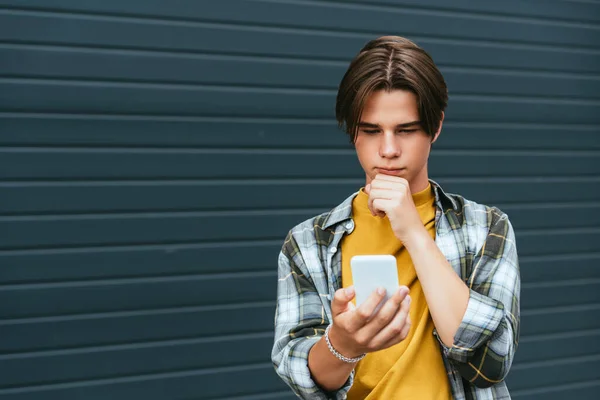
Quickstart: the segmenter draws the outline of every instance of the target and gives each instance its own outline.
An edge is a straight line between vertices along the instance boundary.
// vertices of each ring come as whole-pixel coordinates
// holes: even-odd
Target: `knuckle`
[[[357,313],[358,317],[362,320],[365,320],[369,318],[370,317],[370,313],[364,308],[359,308],[358,310],[357,308]]]
[[[359,335],[356,339],[356,343],[360,346],[362,347],[369,348],[369,339],[362,335]]]
[[[347,331],[347,327],[345,321],[339,318],[334,318],[333,321],[333,325],[334,325],[336,330],[341,331]]]
[[[404,326],[404,325],[400,323],[396,323],[391,326],[390,327],[391,332],[395,335],[398,335],[402,333]]]
[[[349,324],[345,326],[344,327],[344,331],[347,335],[351,335],[355,334],[358,330],[353,324]]]
[[[377,323],[381,324],[385,324],[390,321],[388,320],[390,319],[388,313],[387,313],[383,310],[382,310],[376,315],[375,319]]]
[[[371,343],[365,346],[367,352],[373,352],[379,350],[379,345],[378,347],[375,343]]]

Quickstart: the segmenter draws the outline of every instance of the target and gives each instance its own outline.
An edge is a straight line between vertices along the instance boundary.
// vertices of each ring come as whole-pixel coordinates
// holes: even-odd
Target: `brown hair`
[[[417,105],[422,128],[429,136],[433,138],[438,129],[442,117],[442,113],[447,105],[448,97],[447,87],[442,75],[427,52],[408,39],[396,36],[384,36],[371,41],[366,44],[352,61],[339,86],[336,103],[336,118],[340,127],[350,135],[351,142],[355,141],[358,126],[366,100],[373,92],[380,90],[407,90],[413,92],[417,98]]]

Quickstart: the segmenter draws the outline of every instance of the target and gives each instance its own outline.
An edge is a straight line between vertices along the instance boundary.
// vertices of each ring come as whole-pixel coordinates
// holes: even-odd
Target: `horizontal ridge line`
[[[135,284],[158,283],[170,283],[196,281],[207,281],[229,279],[270,278],[277,278],[277,269],[257,271],[241,271],[222,273],[201,273],[154,276],[123,277],[91,279],[84,279],[68,280],[56,282],[45,282],[13,283],[9,284],[3,283],[0,286],[0,292],[23,290],[50,289],[54,289],[75,288],[91,286],[105,286]]]
[[[0,250],[0,255],[7,254],[22,254],[22,252],[48,254],[48,253],[65,251],[74,252],[86,252],[90,250],[112,251],[115,250],[138,250],[142,249],[149,250],[159,250],[163,251],[174,250],[180,250],[196,248],[230,248],[233,246],[244,246],[275,245],[282,246],[284,237],[280,239],[254,239],[221,241],[208,241],[188,243],[189,242],[173,243],[147,243],[129,244],[107,245],[88,245],[38,248],[16,249],[4,249]]]
[[[15,48],[54,49],[58,49],[70,51],[77,50],[84,52],[89,52],[93,51],[115,53],[119,54],[126,53],[134,53],[152,55],[167,55],[184,58],[226,59],[244,61],[278,62],[288,64],[321,64],[325,66],[333,66],[343,68],[347,67],[349,59],[341,58],[324,58],[305,56],[252,54],[232,53],[226,53],[210,51],[176,50],[143,48],[127,46],[105,46],[92,44],[82,45],[65,43],[57,44],[48,44],[41,42],[20,42],[0,41],[0,48]],[[537,77],[544,76],[558,78],[581,79],[599,79],[600,75],[589,72],[580,72],[535,68],[498,67],[500,66],[489,67],[468,65],[438,63],[437,66],[443,71],[456,72],[487,73],[499,75],[533,75]]]
[[[161,211],[132,211],[117,212],[113,211],[101,212],[48,213],[34,213],[27,215],[10,215],[0,214],[0,222],[12,221],[10,222],[32,220],[36,221],[62,219],[64,220],[77,219],[103,219],[116,217],[121,218],[143,219],[144,218],[172,218],[195,217],[215,218],[234,217],[297,215],[313,214],[318,215],[331,209],[331,207],[311,208],[268,209],[230,210],[214,210],[180,211],[169,210]]]
[[[510,393],[514,396],[532,395],[535,394],[551,393],[555,394],[556,391],[569,390],[580,388],[600,386],[600,379],[595,380],[590,380],[572,383],[563,384],[551,386],[546,385],[542,387],[522,389],[513,391]]]
[[[427,16],[432,15],[450,17],[460,17],[475,20],[481,19],[516,23],[533,23],[543,25],[557,25],[563,27],[579,27],[583,25],[587,28],[598,29],[589,19],[582,24],[580,19],[564,18],[564,15],[551,17],[547,16],[522,14],[498,11],[454,8],[443,8],[424,5],[416,6],[412,4],[399,4],[364,2],[365,1],[342,2],[333,0],[327,1],[312,0],[300,2],[300,4],[320,5],[348,9],[369,10],[400,11]],[[156,15],[151,13],[146,14],[96,10],[67,10],[48,7],[30,6],[17,6],[10,5],[2,7],[7,10],[30,12],[44,12],[58,14],[68,14],[115,17],[146,19],[158,19],[167,21],[195,21],[189,17]],[[223,20],[214,18],[206,22],[218,22]],[[224,23],[236,24],[240,22],[228,20]],[[299,3],[292,1],[287,1],[287,3]]]
[[[230,115],[231,116],[213,115],[177,115],[167,114],[163,115],[139,114],[99,113],[68,113],[64,112],[0,111],[0,118],[6,117],[15,118],[33,118],[37,117],[55,119],[104,119],[108,121],[122,120],[133,121],[190,122],[247,123],[280,123],[284,124],[323,125],[337,129],[334,117],[320,117],[316,118],[308,116],[290,117],[279,116],[275,117]],[[600,128],[595,124],[546,124],[538,122],[500,121],[463,121],[450,119],[444,122],[444,127],[457,127],[490,128],[499,127],[507,129],[538,129],[583,130],[597,132]]]
[[[145,179],[92,179],[88,178],[76,179],[29,179],[0,180],[0,187],[6,187],[44,185],[73,185],[78,184],[84,186],[93,186],[107,184],[116,186],[123,185],[177,185],[184,184],[207,185],[255,185],[259,184],[266,185],[297,184],[312,184],[316,185],[325,184],[360,184],[365,180],[360,178],[318,177],[311,177],[310,176],[297,178],[293,177],[285,178],[280,177],[274,178],[209,178],[157,179],[153,178]],[[572,181],[574,177],[558,178],[567,181]],[[594,178],[600,180],[600,176]]]
[[[233,209],[155,209],[123,210],[115,208],[108,210],[61,210],[60,212],[52,211],[28,212],[0,213],[0,221],[5,220],[12,221],[33,219],[38,220],[66,218],[64,219],[83,218],[100,219],[118,217],[135,219],[139,218],[194,217],[206,217],[210,218],[217,217],[291,215],[306,215],[315,216],[328,211],[332,208],[324,205],[323,207],[311,207],[307,208],[295,207],[257,208],[241,209],[237,208]],[[504,203],[495,203],[492,205],[508,213],[516,210],[539,209],[565,209],[586,207],[591,208],[600,207],[600,201],[535,202],[534,202]],[[0,190],[4,187],[0,184]]]
[[[265,278],[269,278],[276,277],[276,270],[260,269],[254,270],[247,270],[220,272],[211,271],[207,272],[164,274],[159,275],[153,274],[149,275],[125,276],[108,276],[83,278],[69,278],[56,281],[31,281],[7,282],[0,284],[0,292],[5,291],[46,289],[68,288],[92,286],[105,286],[129,284],[164,283],[188,282],[192,280],[203,281],[230,279]],[[580,279],[574,279],[554,280],[537,282],[526,282],[522,284],[522,289],[533,289],[572,286],[577,286],[596,285],[600,284],[600,278],[582,278]]]
[[[191,313],[243,309],[275,307],[275,299],[272,301],[248,302],[225,304],[216,304],[197,306],[189,306],[145,309],[131,310],[103,311],[83,313],[78,313],[58,315],[28,316],[15,317],[0,319],[0,326],[46,322],[50,322],[80,320],[114,318],[127,318],[135,316],[182,313]]]
[[[223,178],[175,179],[92,179],[88,178],[84,179],[34,179],[6,180],[0,181],[0,187],[30,186],[51,185],[49,186],[74,185],[88,186],[107,185],[115,186],[126,185],[138,185],[142,186],[149,185],[153,186],[190,184],[199,185],[228,185],[232,184],[241,185],[259,185],[304,184],[349,184],[362,185],[364,178],[315,177],[293,178],[277,178],[273,179],[259,178],[249,178],[245,179],[233,178],[227,179]],[[509,177],[487,176],[446,176],[438,179],[447,183],[526,183],[530,184],[541,183],[600,182],[600,176],[596,175],[576,176],[537,176],[513,176]]]
[[[10,278],[6,277],[1,287],[9,288],[12,286],[21,287],[30,285],[34,286],[39,285],[45,285],[45,287],[51,287],[52,285],[69,284],[88,283],[92,284],[99,281],[108,283],[117,281],[140,280],[155,281],[160,282],[163,278],[167,281],[175,281],[189,277],[194,278],[205,279],[221,279],[229,277],[252,276],[270,276],[275,275],[276,270],[263,266],[250,269],[242,269],[238,270],[226,269],[210,269],[203,271],[192,272],[188,270],[184,270],[177,272],[165,273],[125,274],[121,275],[115,274],[109,274],[97,276],[69,277],[61,279],[35,280],[10,280]]]
[[[290,397],[290,390],[280,391],[271,392],[273,391],[257,393],[254,392],[239,396],[214,397],[206,400],[270,400],[274,399],[279,400],[283,397]]]
[[[240,340],[259,339],[267,337],[273,339],[273,331],[266,331],[264,332],[253,332],[186,338],[154,340],[129,342],[125,343],[88,345],[65,348],[44,349],[29,351],[13,352],[0,354],[0,362],[9,360],[60,355],[67,355],[102,352],[105,351],[136,350],[145,348],[166,347],[170,346],[191,345],[218,342],[224,342]]]
[[[269,278],[273,278],[277,276],[277,270],[271,270],[257,269],[250,271],[239,271],[217,272],[213,271],[207,272],[187,273],[156,275],[121,276],[108,276],[73,279],[65,279],[58,281],[45,281],[7,282],[0,284],[0,292],[27,290],[54,289],[76,288],[92,286],[114,286],[136,284],[173,283],[195,281],[206,281],[230,279]],[[552,288],[554,287],[596,285],[600,284],[600,278],[584,278],[580,279],[572,279],[522,283],[522,289]]]
[[[168,83],[153,81],[140,82],[105,79],[76,79],[54,78],[7,78],[0,75],[0,84],[29,84],[81,86],[107,88],[111,87],[117,89],[125,88],[138,89],[161,89],[202,90],[219,92],[245,92],[251,94],[284,94],[307,95],[315,96],[320,95],[335,96],[337,92],[335,88],[329,89],[281,86],[275,87],[260,86],[254,85],[212,84]],[[453,92],[450,96],[451,101],[486,101],[494,103],[503,101],[529,103],[600,105],[600,99],[590,98],[582,98],[571,96],[560,96],[509,94],[496,93],[485,94]]]
[[[520,344],[524,343],[541,341],[545,340],[560,339],[577,337],[586,336],[596,335],[600,336],[600,329],[589,329],[587,330],[580,330],[560,332],[553,333],[547,334],[539,334],[525,335],[520,338],[519,342]]]
[[[520,262],[532,262],[553,260],[560,259],[564,260],[581,259],[600,258],[600,252],[579,252],[575,253],[567,253],[549,254],[529,256],[520,256],[519,258]]]
[[[78,253],[98,252],[152,250],[165,250],[174,245],[134,245],[132,246],[107,246],[99,247],[95,246],[47,249],[5,250],[0,250],[0,258],[4,256],[18,256],[36,254],[44,255]],[[578,252],[574,253],[565,253],[522,256],[518,257],[521,262],[541,261],[558,258],[567,259],[577,259],[600,258],[600,253],[596,252]],[[198,248],[225,247],[231,247],[233,243],[227,242],[220,244],[217,242],[209,243],[189,244],[177,246],[179,250]],[[280,240],[249,240],[241,241],[236,245],[243,246],[248,246],[269,245],[279,246],[283,244],[283,238]]]
[[[520,229],[517,233],[517,237],[522,236],[542,235],[565,234],[595,233],[600,233],[600,226],[593,226],[591,227],[582,227],[546,228],[536,228]]]
[[[287,174],[282,173],[278,174],[258,173],[254,175],[234,174],[224,174],[213,176],[202,174],[195,176],[176,175],[172,176],[142,176],[135,174],[125,177],[110,173],[100,176],[64,176],[21,176],[3,177],[0,181],[0,187],[9,187],[60,186],[68,185],[72,187],[79,186],[121,186],[125,184],[140,186],[168,186],[172,185],[209,186],[235,186],[262,185],[268,186],[275,185],[330,185],[339,187],[341,185],[356,185],[356,191],[364,184],[364,178],[360,178],[360,172],[357,168],[355,171],[349,171],[342,176],[318,176],[307,174],[298,175],[291,172]],[[467,175],[436,173],[435,179],[444,183],[451,184],[461,183],[466,184],[484,183],[507,184],[527,183],[532,185],[548,183],[589,182],[598,182],[599,177],[594,170],[589,173],[578,173],[559,175],[542,174],[526,176],[517,173],[500,175],[494,174]],[[596,201],[596,199],[587,199],[587,201]]]
[[[570,364],[589,361],[600,361],[600,354],[589,355],[572,357],[563,357],[559,358],[540,361],[531,361],[527,362],[519,363],[512,365],[512,369],[515,370],[527,369],[536,367],[545,366],[559,365]]]
[[[72,153],[76,154],[85,153],[107,153],[111,155],[123,153],[128,155],[135,154],[157,154],[161,155],[180,154],[251,155],[344,155],[356,157],[356,150],[348,145],[328,148],[318,147],[287,148],[265,147],[227,147],[205,146],[171,146],[167,147],[153,146],[115,145],[111,146],[101,145],[82,146],[74,144],[69,146],[53,145],[0,145],[0,153]],[[450,156],[454,155],[475,156],[523,156],[534,157],[538,156],[553,157],[589,156],[600,157],[600,149],[539,149],[511,149],[443,148],[437,147],[432,150],[431,156]]]
[[[322,4],[337,4],[346,8],[353,7],[351,6],[371,9],[373,7],[384,10],[397,9],[407,9],[417,13],[443,15],[451,17],[456,16],[461,16],[472,19],[493,19],[502,21],[509,20],[526,23],[553,24],[572,26],[578,26],[578,20],[565,18],[563,14],[561,18],[536,15],[524,15],[507,12],[483,10],[476,10],[471,7],[467,9],[458,9],[450,7],[442,8],[438,5],[434,6],[421,5],[417,6],[410,4],[392,4],[385,2],[354,1],[350,4],[344,0],[304,0],[303,3]],[[587,19],[585,23],[596,30],[597,26]]]
[[[255,23],[247,21],[232,21],[206,20],[198,19],[151,16],[144,16],[132,14],[119,14],[102,12],[86,13],[79,11],[37,8],[23,9],[13,7],[9,9],[5,7],[5,14],[37,15],[42,14],[63,17],[105,21],[142,22],[141,23],[180,26],[190,26],[219,29],[258,32],[309,34],[316,36],[351,38],[365,38],[369,36],[376,36],[381,33],[370,29],[355,30],[327,27],[313,27],[284,25],[271,22],[263,23]],[[546,42],[533,41],[501,40],[488,38],[483,39],[455,36],[444,36],[437,34],[415,34],[408,32],[400,33],[404,36],[409,36],[414,40],[424,42],[430,41],[435,42],[469,44],[477,46],[491,46],[507,48],[559,51],[570,53],[598,54],[599,49],[587,46],[576,47],[573,43],[557,45]],[[595,24],[586,24],[594,28]]]
[[[167,379],[179,377],[201,375],[219,373],[235,372],[247,370],[264,369],[268,368],[272,370],[273,366],[272,363],[254,363],[237,366],[217,367],[188,369],[176,371],[151,373],[105,378],[87,379],[54,383],[0,388],[0,395],[34,392],[45,390],[62,389],[79,387],[84,386],[96,386],[106,384],[113,384],[146,381],[152,379]]]
[[[521,309],[521,316],[527,316],[542,315],[554,313],[559,312],[573,312],[595,310],[600,310],[600,303],[589,303],[585,304],[581,304],[566,306],[561,306],[541,307],[529,309]]]
[[[0,254],[8,251],[43,250],[73,248],[83,248],[108,247],[121,248],[125,247],[160,246],[163,248],[181,249],[184,245],[201,245],[218,247],[223,246],[239,245],[241,243],[254,243],[258,242],[267,243],[275,243],[282,244],[283,236],[281,240],[277,237],[263,237],[259,239],[248,238],[244,238],[240,236],[225,240],[219,240],[217,241],[192,239],[188,240],[178,240],[168,241],[162,240],[154,242],[129,242],[83,243],[75,245],[70,244],[51,244],[22,246],[7,246],[0,249]],[[544,228],[522,229],[516,232],[517,239],[527,236],[568,235],[593,234],[600,233],[600,227],[566,227],[564,228]]]
[[[575,286],[596,285],[600,284],[600,278],[583,278],[581,279],[573,279],[557,280],[537,282],[523,282],[521,288],[524,289],[550,288],[554,287]]]

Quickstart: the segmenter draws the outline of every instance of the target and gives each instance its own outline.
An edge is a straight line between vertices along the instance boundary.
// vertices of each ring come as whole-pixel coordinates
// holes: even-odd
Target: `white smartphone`
[[[382,287],[386,289],[386,293],[385,297],[379,304],[376,311],[397,291],[399,286],[398,277],[397,262],[395,257],[391,255],[360,255],[351,257],[351,267],[353,283],[356,295],[356,307],[360,306],[377,288]]]

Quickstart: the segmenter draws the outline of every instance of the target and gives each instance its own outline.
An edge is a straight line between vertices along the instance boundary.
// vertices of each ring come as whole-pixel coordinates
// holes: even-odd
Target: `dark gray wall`
[[[448,81],[451,95],[444,132],[431,158],[431,174],[448,189],[477,201],[497,205],[509,214],[516,228],[522,268],[522,339],[509,384],[516,399],[592,398],[600,389],[600,115],[600,5],[596,2],[514,0],[497,2],[427,0],[373,1],[160,1],[0,0],[0,398],[13,400],[56,399],[292,399],[270,366],[277,254],[286,231],[301,220],[334,206],[361,184],[361,171],[344,135],[335,128],[333,112],[336,87],[350,59],[366,41],[382,34],[401,34],[415,40],[432,54]]]

